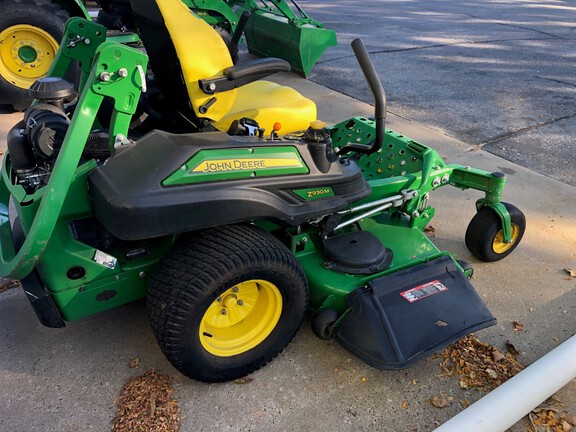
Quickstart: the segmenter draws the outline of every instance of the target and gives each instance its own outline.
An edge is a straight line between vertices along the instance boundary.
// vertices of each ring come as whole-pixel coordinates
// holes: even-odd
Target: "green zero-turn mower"
[[[182,0],[191,10],[217,30],[228,43],[232,43],[244,13],[248,16],[245,26],[245,37],[249,52],[260,57],[277,57],[288,61],[296,73],[307,76],[316,62],[327,48],[336,44],[336,32],[325,28],[323,24],[310,17],[295,0]],[[32,102],[26,90],[38,79],[46,75],[56,54],[67,18],[77,16],[91,19],[83,0],[0,0],[0,104],[12,105],[16,110],[23,110]],[[96,20],[107,28],[109,38],[121,43],[134,44],[139,43],[129,0],[96,0],[101,9]],[[78,80],[79,70],[72,67],[66,78],[74,83]]]
[[[505,258],[519,244],[525,229],[525,216],[515,207],[500,201],[506,176],[446,162],[431,148],[384,128],[385,100],[382,87],[361,40],[352,45],[375,98],[375,119],[356,117],[330,127],[317,120],[300,133],[316,117],[315,105],[296,91],[261,79],[266,73],[286,69],[286,62],[270,59],[234,65],[219,34],[175,0],[139,0],[132,3],[151,59],[141,51],[106,40],[103,26],[77,18],[70,20],[52,72],[30,89],[36,101],[10,132],[0,182],[0,275],[19,279],[40,321],[50,327],[64,327],[65,323],[145,297],[152,329],[164,354],[180,372],[195,379],[211,382],[231,380],[249,374],[275,357],[293,338],[307,309],[313,313],[312,330],[322,339],[333,337],[352,353],[374,367],[392,370],[405,367],[467,334],[496,322],[471,285],[472,267],[436,247],[423,232],[435,213],[428,203],[431,191],[447,185],[484,191],[464,237],[471,253],[484,262]],[[83,72],[79,94],[63,77],[71,63],[80,60]]]

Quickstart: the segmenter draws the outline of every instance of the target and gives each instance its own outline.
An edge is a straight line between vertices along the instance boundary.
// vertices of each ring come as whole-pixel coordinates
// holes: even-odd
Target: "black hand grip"
[[[386,101],[385,92],[381,82],[367,51],[366,47],[361,39],[355,39],[351,45],[364,75],[374,97],[375,109],[376,133],[375,140],[368,152],[360,152],[365,153],[373,153],[379,150],[383,144],[385,133]]]

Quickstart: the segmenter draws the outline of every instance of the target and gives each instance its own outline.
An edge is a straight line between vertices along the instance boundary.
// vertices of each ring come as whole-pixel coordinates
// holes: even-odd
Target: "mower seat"
[[[276,121],[281,124],[281,134],[306,129],[311,121],[316,120],[316,106],[314,102],[302,96],[295,89],[258,79],[264,76],[279,71],[289,71],[289,65],[281,59],[258,59],[243,65],[235,66],[225,43],[219,34],[208,24],[192,12],[188,8],[181,0],[155,0],[155,5],[159,11],[179,64],[185,88],[179,90],[186,93],[188,105],[192,110],[194,116],[201,122],[207,120],[220,130],[227,131],[234,120],[246,117],[257,121],[261,127],[271,132]],[[148,1],[132,0],[133,7],[137,21],[148,21],[143,24],[149,24],[151,11],[147,9],[142,17],[139,12]],[[150,57],[152,67],[156,76],[158,67],[163,68],[170,67],[169,64],[157,64],[161,61],[162,51],[156,48],[158,60]],[[151,32],[148,38],[153,44],[157,44],[161,33]],[[178,86],[173,73],[171,78],[164,77],[165,85]],[[144,43],[148,52],[147,37],[143,37]]]

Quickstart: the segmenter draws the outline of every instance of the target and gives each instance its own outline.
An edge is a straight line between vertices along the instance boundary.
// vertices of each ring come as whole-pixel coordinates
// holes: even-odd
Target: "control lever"
[[[371,154],[376,152],[382,147],[385,134],[386,98],[384,89],[366,48],[361,39],[355,39],[351,45],[364,75],[374,97],[375,109],[375,119],[376,125],[375,138],[370,144],[351,143],[342,148],[338,151],[338,155],[344,154],[352,151],[361,154]]]
[[[246,10],[241,14],[241,15],[237,26],[232,36],[231,41],[229,47],[229,51],[232,58],[233,63],[236,64],[239,59],[238,53],[239,49],[238,45],[248,22],[251,12]]]

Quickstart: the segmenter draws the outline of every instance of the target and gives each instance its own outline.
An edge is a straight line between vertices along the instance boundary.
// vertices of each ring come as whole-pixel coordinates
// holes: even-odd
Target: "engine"
[[[35,82],[29,91],[30,95],[37,100],[37,103],[29,107],[24,114],[24,119],[12,128],[7,136],[8,148],[16,180],[28,193],[32,193],[47,184],[54,165],[70,124],[71,110],[64,105],[68,102],[73,101],[77,94],[72,83],[57,77],[46,77]],[[83,152],[83,159],[93,158],[100,160],[107,158],[110,154],[108,133],[97,130],[90,133]]]
[[[73,99],[76,95],[73,84],[60,78],[46,77],[35,82],[28,92],[39,102],[26,109],[24,119],[12,128],[7,136],[8,148],[17,181],[28,193],[32,193],[39,188],[44,186],[47,182],[69,126],[70,120],[64,109],[64,103]]]

